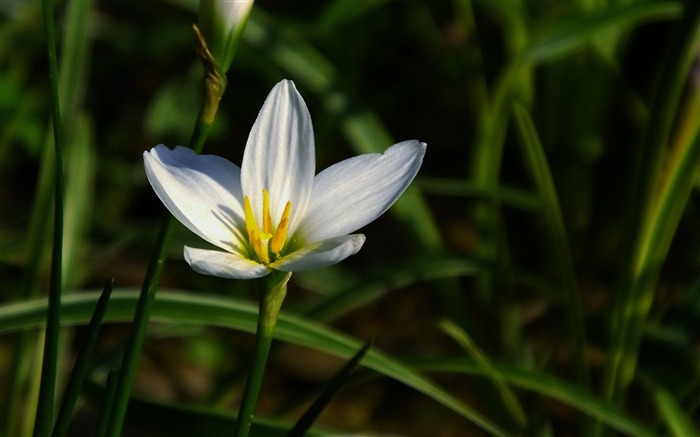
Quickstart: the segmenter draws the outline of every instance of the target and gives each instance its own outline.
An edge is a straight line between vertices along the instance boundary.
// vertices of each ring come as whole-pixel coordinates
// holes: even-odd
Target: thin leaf
[[[542,200],[543,213],[550,235],[553,251],[553,257],[558,269],[569,315],[568,320],[568,326],[573,340],[574,360],[578,380],[585,386],[589,386],[587,363],[584,353],[585,344],[584,321],[581,305],[578,295],[578,287],[574,265],[558,197],[547,159],[532,120],[524,106],[516,103],[514,107],[514,116],[527,168],[534,183],[538,194]]]
[[[516,395],[505,382],[486,355],[471,338],[468,333],[452,322],[444,320],[439,323],[441,330],[454,339],[472,358],[483,373],[497,389],[505,406],[521,430],[527,427],[527,417]]]
[[[44,346],[37,411],[34,430],[34,437],[44,437],[49,435],[54,416],[54,399],[56,387],[62,287],[64,212],[64,135],[61,115],[58,85],[58,69],[56,51],[56,38],[53,3],[51,0],[44,0],[42,4],[44,15],[44,26],[46,38],[50,89],[51,89],[52,118],[55,152],[54,197],[53,238],[51,272],[46,319]]]
[[[694,436],[700,435],[700,431],[692,422],[692,418],[679,404],[678,400],[668,390],[649,378],[643,378],[644,385],[651,393],[657,408],[671,435],[679,437]]]
[[[642,335],[653,300],[658,277],[699,170],[700,154],[700,133],[696,119],[691,121],[695,134],[681,136],[685,140],[673,145],[671,133],[680,104],[682,93],[700,45],[700,2],[688,2],[670,49],[666,56],[666,62],[653,99],[636,177],[637,187],[629,225],[631,239],[625,254],[625,264],[621,270],[620,279],[617,295],[615,319],[612,328],[609,358],[606,364],[604,384],[604,395],[618,403],[622,401],[635,374]]]
[[[152,320],[182,324],[191,324],[224,327],[254,333],[257,321],[257,307],[252,303],[229,298],[161,291],[152,308]],[[399,361],[374,349],[368,352],[363,362],[365,366],[411,387],[458,413],[493,435],[503,436],[508,434],[472,408],[457,399],[431,381]],[[281,314],[275,334],[275,338],[298,345],[305,346],[337,356],[345,358],[353,356],[355,352],[362,347],[362,343],[327,326],[314,323],[296,316]],[[44,322],[43,313],[46,303],[43,299],[7,305],[0,307],[0,333],[4,333],[42,326]],[[67,325],[87,323],[98,294],[94,293],[82,293],[66,296],[63,303],[63,323]],[[131,320],[138,293],[121,291],[113,294],[105,320],[111,322]]]

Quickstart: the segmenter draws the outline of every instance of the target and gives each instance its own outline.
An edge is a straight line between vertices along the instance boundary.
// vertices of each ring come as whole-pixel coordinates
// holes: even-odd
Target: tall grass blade
[[[486,355],[463,329],[448,320],[444,320],[439,323],[441,330],[454,339],[471,357],[486,378],[490,380],[493,385],[497,389],[506,408],[517,425],[521,430],[525,429],[528,424],[527,418],[525,412],[516,395],[505,382]]]
[[[569,331],[573,340],[572,346],[574,351],[573,359],[578,381],[587,387],[589,383],[588,370],[586,365],[585,346],[584,319],[578,294],[578,283],[566,230],[555,186],[543,148],[531,118],[523,105],[516,102],[514,106],[514,116],[516,126],[527,168],[534,182],[537,192],[542,200],[542,212],[550,233],[553,261],[556,263],[565,297],[567,310],[569,315],[568,320]]]
[[[114,284],[114,279],[109,279],[106,284],[96,304],[94,312],[88,324],[85,339],[78,353],[66,387],[53,430],[52,437],[62,437],[67,434],[74,407],[79,395],[82,384],[85,377],[92,352],[97,341],[98,336],[111,294]]]
[[[34,437],[45,437],[49,435],[53,418],[54,400],[56,385],[62,285],[62,275],[64,211],[64,180],[63,173],[64,165],[63,144],[64,136],[60,108],[58,85],[58,70],[56,52],[56,38],[53,5],[52,0],[44,0],[42,4],[44,16],[52,107],[52,116],[54,131],[55,154],[56,160],[54,202],[54,231],[52,255],[51,276],[47,310],[44,347],[37,412],[34,431]]]
[[[697,132],[697,118],[684,120],[684,116],[693,114],[678,114],[679,103],[693,60],[697,55],[700,44],[700,2],[687,2],[682,18],[677,27],[652,103],[636,179],[638,190],[635,196],[630,220],[631,242],[621,274],[615,318],[611,333],[612,338],[605,374],[603,393],[606,398],[621,403],[634,376],[637,363],[639,347],[653,298],[660,271],[697,174],[700,160],[700,139]],[[694,134],[681,136],[684,141],[674,144],[671,134],[674,121],[680,124],[692,123]],[[690,86],[697,94],[697,82]]]

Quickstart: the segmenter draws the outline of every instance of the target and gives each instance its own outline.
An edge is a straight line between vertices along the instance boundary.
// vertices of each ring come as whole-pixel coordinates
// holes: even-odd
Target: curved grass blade
[[[152,320],[166,322],[224,327],[251,333],[255,332],[257,321],[257,307],[250,302],[220,297],[172,292],[161,290],[152,309]],[[370,350],[363,361],[364,366],[413,388],[456,412],[496,437],[509,434],[471,407],[463,403],[434,383],[398,360],[376,350]],[[276,339],[311,348],[343,358],[349,358],[363,346],[361,342],[324,325],[318,324],[297,316],[281,313],[275,333]],[[47,307],[44,299],[0,306],[0,333],[4,333],[43,326],[44,321],[42,311]],[[67,325],[84,324],[89,318],[97,298],[96,292],[67,295],[63,303],[63,323]],[[131,321],[138,293],[133,291],[125,292],[113,293],[106,317],[107,322]]]
[[[494,368],[506,383],[531,391],[556,400],[590,416],[627,435],[632,435],[638,437],[651,437],[655,435],[654,431],[625,414],[622,410],[578,387],[545,373],[493,363]],[[413,363],[415,368],[428,372],[462,373],[477,376],[484,376],[479,366],[472,362],[461,358],[457,359],[444,359]]]
[[[427,259],[420,259],[381,269],[367,274],[362,280],[352,283],[326,298],[321,299],[311,307],[301,312],[307,317],[317,320],[328,321],[334,319],[367,303],[375,300],[394,290],[409,286],[418,282],[446,278],[454,278],[473,275],[481,271],[488,270],[498,274],[502,278],[513,281],[534,290],[556,302],[561,300],[560,293],[542,281],[523,272],[503,269],[499,266],[469,259],[450,257],[431,257]]]
[[[618,31],[634,27],[645,22],[677,18],[682,10],[682,2],[676,1],[662,1],[660,2],[642,2],[610,7],[610,8],[585,14],[579,14],[568,20],[563,20],[553,29],[529,49],[526,55],[532,62],[543,62],[570,53],[602,32],[612,29]]]
[[[574,358],[577,379],[585,386],[589,385],[588,371],[584,351],[585,346],[584,319],[578,295],[578,284],[567,233],[552,175],[540,140],[531,118],[523,105],[516,102],[513,109],[517,130],[521,143],[526,164],[539,196],[542,200],[543,214],[548,228],[551,232],[551,239],[554,261],[558,268],[568,313],[568,326],[573,340]]]
[[[505,406],[508,411],[521,430],[527,428],[527,418],[522,406],[514,392],[508,386],[500,375],[494,368],[491,362],[486,355],[471,338],[468,333],[454,323],[447,320],[442,320],[439,324],[441,330],[451,337],[470,355],[486,378],[488,378],[498,391]]]

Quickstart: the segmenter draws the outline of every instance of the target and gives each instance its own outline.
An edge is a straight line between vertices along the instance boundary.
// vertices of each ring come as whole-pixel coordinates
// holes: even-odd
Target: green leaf
[[[225,327],[251,333],[255,332],[257,321],[257,307],[252,303],[235,299],[161,290],[154,302],[150,320],[165,322]],[[374,349],[368,352],[363,362],[364,366],[403,383],[413,388],[463,416],[492,435],[505,436],[506,432],[469,406],[463,403],[428,379],[400,361]],[[280,340],[314,349],[344,358],[352,357],[364,344],[327,326],[314,323],[297,316],[281,314],[274,337]],[[43,326],[46,301],[42,299],[0,306],[0,334]],[[66,325],[85,324],[92,313],[98,293],[91,292],[65,296],[62,308],[62,322]],[[138,295],[136,291],[121,291],[113,294],[104,320],[108,322],[122,322],[131,320]]]

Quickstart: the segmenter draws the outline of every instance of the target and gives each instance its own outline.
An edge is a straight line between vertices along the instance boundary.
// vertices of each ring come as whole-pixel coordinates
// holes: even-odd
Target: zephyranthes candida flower
[[[221,250],[213,250],[184,247],[184,257],[196,272],[215,276],[241,279],[261,277],[275,270],[287,272],[300,271],[332,265],[358,252],[365,241],[365,235],[351,233],[373,221],[390,207],[413,180],[421,165],[426,145],[415,140],[395,144],[382,154],[365,154],[339,162],[316,175],[314,139],[311,121],[306,105],[292,82],[286,80],[277,84],[269,94],[249,135],[240,168],[227,160],[213,155],[196,155],[191,149],[180,147],[173,149],[160,145],[144,153],[146,174],[155,192],[171,213],[190,230]]]

